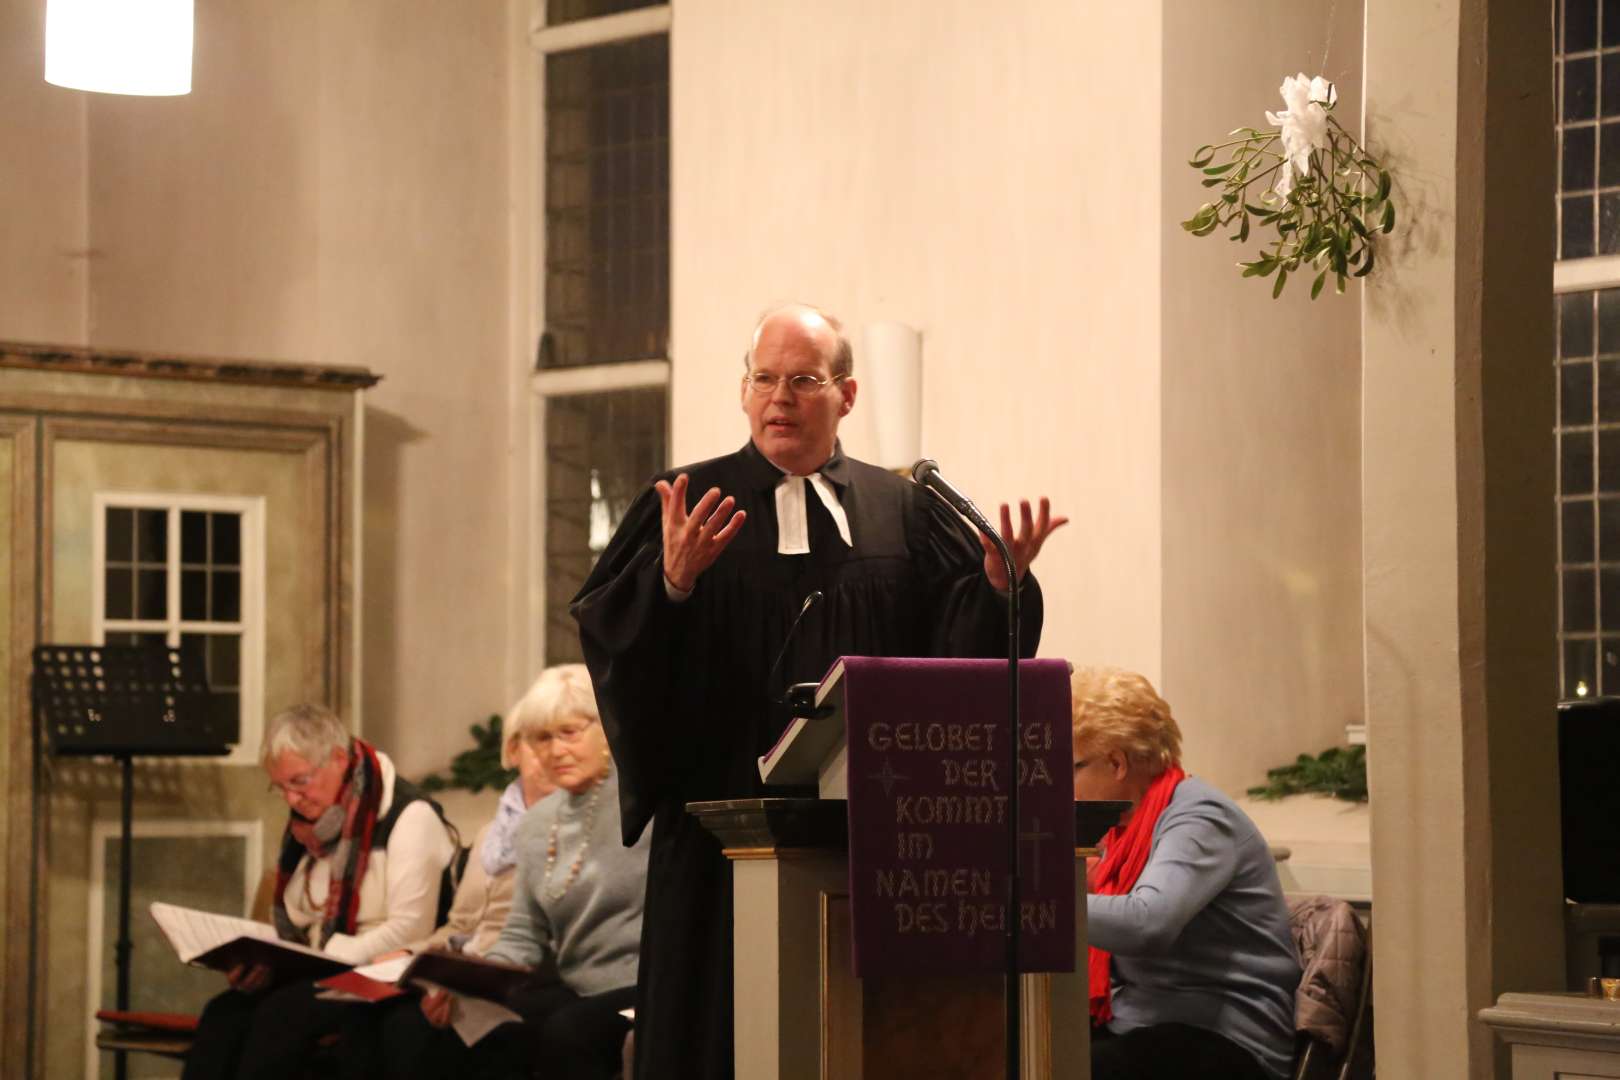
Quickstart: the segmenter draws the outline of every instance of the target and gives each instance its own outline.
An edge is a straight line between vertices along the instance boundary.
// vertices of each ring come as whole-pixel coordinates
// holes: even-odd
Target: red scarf
[[[332,856],[322,923],[312,944],[321,949],[335,933],[355,934],[357,926],[361,885],[364,879],[382,794],[383,777],[373,746],[357,738],[351,741],[349,766],[335,804],[343,809],[344,819],[339,835],[323,841],[316,833],[314,822],[290,813],[280,852],[272,911],[280,937],[293,941],[303,937],[289,917],[284,896],[291,876],[307,855],[305,884],[317,861]]]
[[[1095,872],[1093,892],[1098,895],[1125,895],[1133,889],[1148,861],[1155,825],[1186,773],[1179,766],[1171,766],[1152,781],[1126,824],[1113,827],[1102,839],[1103,856]],[[1111,953],[1091,946],[1088,961],[1089,997],[1090,1012],[1093,1024],[1105,1024],[1112,1018],[1110,969]]]

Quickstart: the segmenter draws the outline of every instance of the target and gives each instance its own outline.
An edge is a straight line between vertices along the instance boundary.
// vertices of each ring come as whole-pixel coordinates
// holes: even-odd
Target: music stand
[[[135,756],[221,756],[239,738],[239,718],[225,715],[207,685],[201,652],[162,645],[41,645],[34,648],[31,697],[39,733],[50,753],[56,756],[110,756],[120,763],[122,772],[119,904],[119,931],[115,949],[117,1009],[128,1011],[131,952],[130,907],[132,865],[133,765]],[[116,1080],[126,1080],[126,1050],[115,1051]]]

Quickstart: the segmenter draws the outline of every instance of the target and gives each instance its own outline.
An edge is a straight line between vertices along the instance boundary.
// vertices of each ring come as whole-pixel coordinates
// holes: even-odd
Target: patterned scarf
[[[323,949],[334,933],[356,933],[360,896],[379,813],[383,787],[382,772],[373,746],[357,738],[350,743],[350,761],[334,806],[343,812],[341,831],[324,839],[317,834],[317,823],[291,813],[279,853],[273,905],[274,923],[280,938],[299,941],[303,936],[291,920],[285,901],[286,888],[295,870],[306,855],[310,857],[305,882],[318,861],[330,857],[331,865],[323,919],[314,945]]]
[[[1101,842],[1104,854],[1096,870],[1093,892],[1099,895],[1124,895],[1132,890],[1146,865],[1151,850],[1154,828],[1162,812],[1168,805],[1177,786],[1187,775],[1181,768],[1172,765],[1152,781],[1127,824],[1111,828]],[[1110,967],[1111,953],[1092,946],[1088,954],[1089,1006],[1093,1024],[1104,1024],[1112,1019]]]
[[[528,808],[524,795],[521,779],[514,781],[503,791],[494,820],[481,845],[479,855],[482,866],[488,876],[493,879],[515,864],[515,833],[517,824],[521,821]]]

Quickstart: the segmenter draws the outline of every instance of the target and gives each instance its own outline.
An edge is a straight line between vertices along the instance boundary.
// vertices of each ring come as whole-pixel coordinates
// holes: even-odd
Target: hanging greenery
[[[1331,114],[1337,99],[1335,86],[1320,76],[1309,80],[1303,73],[1284,79],[1280,92],[1288,108],[1265,116],[1277,129],[1236,128],[1228,141],[1199,147],[1188,164],[1204,173],[1203,187],[1220,190],[1216,201],[1205,204],[1181,226],[1197,237],[1228,228],[1231,242],[1246,243],[1253,227],[1274,233],[1256,259],[1238,262],[1244,277],[1275,277],[1271,296],[1280,296],[1291,274],[1315,271],[1310,296],[1315,300],[1332,274],[1336,292],[1343,293],[1348,277],[1366,277],[1374,268],[1378,236],[1392,232],[1396,221],[1390,175]]]
[[[476,793],[487,787],[497,791],[503,790],[517,777],[517,771],[505,769],[501,764],[502,750],[502,717],[493,714],[485,725],[473,724],[468,728],[475,744],[472,748],[461,752],[452,760],[449,777],[433,773],[420,781],[421,789],[431,792],[452,788],[461,788]]]
[[[1368,792],[1364,746],[1329,748],[1316,757],[1302,753],[1294,763],[1267,770],[1268,783],[1248,788],[1248,795],[1272,801],[1295,794],[1312,793],[1329,794],[1342,800],[1364,802],[1368,800]]]

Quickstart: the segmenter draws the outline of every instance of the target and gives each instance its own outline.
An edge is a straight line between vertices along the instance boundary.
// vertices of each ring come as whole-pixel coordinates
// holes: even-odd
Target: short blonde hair
[[[313,765],[323,765],[338,751],[347,752],[351,739],[349,731],[335,712],[324,704],[309,702],[292,706],[273,717],[266,726],[261,747],[260,763],[267,768],[285,752],[290,751]]]
[[[544,670],[525,694],[511,709],[503,724],[502,766],[509,769],[516,767],[516,747],[518,740],[532,733],[538,734],[555,726],[568,717],[582,716],[599,723],[600,717],[588,671],[583,664],[573,663],[553,666]]]
[[[1149,767],[1154,775],[1181,763],[1181,733],[1168,705],[1145,676],[1112,666],[1076,669],[1071,678],[1073,733],[1075,745],[1123,751],[1133,760]]]

